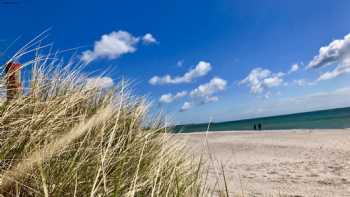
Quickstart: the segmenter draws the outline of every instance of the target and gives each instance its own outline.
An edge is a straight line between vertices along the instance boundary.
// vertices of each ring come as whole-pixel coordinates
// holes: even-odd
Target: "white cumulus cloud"
[[[161,95],[160,100],[159,98],[159,102],[164,103],[170,103],[180,98],[184,97],[188,94],[187,91],[183,91],[179,92],[174,95],[170,93]]]
[[[182,112],[186,111],[194,106],[204,105],[205,104],[218,101],[220,97],[215,96],[214,94],[219,92],[225,90],[227,85],[227,81],[222,79],[218,77],[215,77],[212,79],[207,83],[200,85],[196,88],[192,90],[189,94],[192,98],[191,102],[185,102],[181,108],[180,111]]]
[[[184,103],[181,108],[180,111],[183,112],[189,110],[191,107],[192,109],[192,103],[188,102],[184,102]]]
[[[146,44],[153,44],[158,43],[158,42],[154,36],[152,34],[148,33],[146,34],[142,37],[142,40],[145,45]]]
[[[187,72],[182,76],[179,76],[173,77],[169,75],[161,76],[163,77],[157,76],[155,76],[150,79],[149,82],[152,85],[174,84],[186,83],[190,83],[191,82],[196,78],[203,76],[205,76],[212,68],[210,63],[209,62],[201,61],[196,65],[196,67],[192,69]]]
[[[113,79],[109,77],[95,77],[93,78],[88,78],[86,82],[86,87],[89,88],[108,88],[114,85]]]
[[[313,58],[313,59],[308,65],[308,67],[312,68],[316,68],[333,64],[337,64],[341,61],[349,57],[350,53],[350,34],[348,34],[342,39],[332,41],[329,45],[320,48],[319,50],[319,54]]]
[[[139,41],[139,38],[134,36],[129,33],[125,31],[114,31],[108,34],[102,35],[101,39],[95,42],[93,50],[88,50],[83,52],[80,59],[86,63],[88,63],[99,58],[115,59],[123,55],[128,53],[132,53],[136,51],[136,46]]]
[[[251,92],[255,94],[260,93],[262,93],[265,89],[279,86],[283,84],[283,78],[282,78],[285,74],[281,72],[277,73],[272,73],[269,69],[256,68],[251,71],[247,77],[239,82],[239,84],[245,84],[249,87]]]
[[[288,73],[292,73],[298,71],[300,66],[298,65],[300,64],[293,64],[290,69]]]
[[[316,55],[310,62],[309,61],[308,68],[318,68],[327,66],[332,65],[336,65],[336,66],[333,70],[322,73],[319,77],[317,81],[326,80],[328,80],[350,72],[350,34],[348,34],[342,39],[335,40],[330,43],[326,46],[320,48],[319,51],[318,55]]]
[[[319,76],[318,81],[331,79],[347,73],[350,73],[350,59],[346,60],[344,60],[342,64],[338,65],[336,68],[330,71],[325,72]]]
[[[159,102],[166,103],[171,103],[173,100],[173,95],[170,93],[166,94],[161,95],[160,100],[159,98]]]
[[[193,97],[209,97],[215,93],[221,91],[225,90],[227,83],[227,81],[217,77],[215,77],[212,79],[207,83],[199,86],[190,92],[190,95]]]
[[[265,78],[263,81],[263,85],[264,83],[267,87],[271,88],[269,87],[275,87],[281,85],[283,83],[283,79],[278,76],[274,76],[273,77]]]

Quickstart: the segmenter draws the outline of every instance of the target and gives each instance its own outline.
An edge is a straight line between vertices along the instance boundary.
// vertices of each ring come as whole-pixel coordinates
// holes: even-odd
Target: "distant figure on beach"
[[[258,130],[262,130],[262,124],[260,122],[258,125]]]
[[[253,128],[254,126],[254,130],[257,130],[256,124],[254,124]]]

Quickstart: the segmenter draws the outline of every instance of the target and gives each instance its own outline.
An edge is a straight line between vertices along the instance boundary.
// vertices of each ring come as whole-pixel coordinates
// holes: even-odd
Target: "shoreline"
[[[285,129],[267,130],[229,130],[225,131],[221,130],[213,131],[201,131],[191,132],[187,132],[171,133],[177,135],[177,134],[181,135],[194,134],[200,134],[200,135],[208,133],[208,134],[215,133],[223,133],[242,134],[250,134],[269,133],[277,133],[282,132],[280,133],[299,132],[306,132],[310,131],[315,132],[321,132],[340,131],[349,130],[350,132],[350,128],[338,128],[330,129],[326,128],[328,129]]]

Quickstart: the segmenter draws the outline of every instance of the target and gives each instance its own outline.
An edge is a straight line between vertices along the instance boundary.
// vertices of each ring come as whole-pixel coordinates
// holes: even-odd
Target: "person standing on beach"
[[[258,125],[258,130],[262,130],[262,124],[260,122]]]

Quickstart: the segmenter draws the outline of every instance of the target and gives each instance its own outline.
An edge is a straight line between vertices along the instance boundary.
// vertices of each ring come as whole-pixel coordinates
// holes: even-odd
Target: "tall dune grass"
[[[147,115],[148,105],[144,98],[133,97],[129,92],[127,83],[123,81],[109,89],[87,86],[86,82],[87,78],[81,73],[81,66],[70,61],[66,64],[56,60],[56,56],[39,56],[35,50],[28,49],[34,45],[31,43],[16,54],[14,59],[29,53],[35,53],[34,58],[22,65],[31,67],[30,83],[23,95],[3,104],[0,109],[0,193],[4,196],[201,196],[205,195],[201,174],[201,162],[193,159],[186,154],[182,146],[174,142],[166,132],[165,126],[161,120],[150,120]],[[0,86],[0,92],[5,93],[5,86]],[[0,81],[6,80],[6,75]]]

